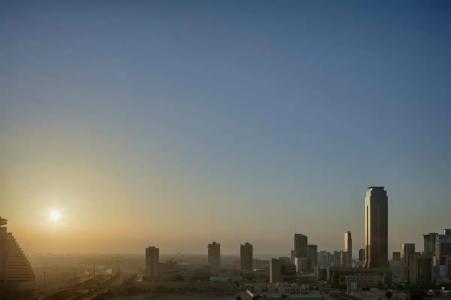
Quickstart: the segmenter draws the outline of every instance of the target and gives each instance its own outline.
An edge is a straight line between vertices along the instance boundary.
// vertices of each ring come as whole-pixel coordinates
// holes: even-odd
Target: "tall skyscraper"
[[[401,260],[404,265],[408,266],[409,262],[409,257],[414,254],[415,254],[415,244],[413,243],[402,243],[401,246]]]
[[[209,244],[208,245],[208,262],[211,267],[216,267],[214,268],[220,267],[221,263],[220,256],[220,244],[214,241],[213,243]]]
[[[294,256],[297,257],[307,257],[308,253],[308,249],[307,236],[299,233],[296,233],[294,236]]]
[[[343,265],[345,267],[352,267],[352,238],[351,233],[352,232],[348,231],[344,233],[344,245],[343,256],[344,260]]]
[[[365,268],[384,268],[388,267],[388,200],[387,193],[383,187],[372,186],[367,189],[365,200]]]
[[[253,247],[250,243],[246,242],[245,244],[240,245],[240,255],[241,267],[241,271],[246,272],[251,272],[253,269]]]
[[[158,248],[151,246],[145,249],[145,258],[146,276],[150,279],[154,279],[158,277],[159,259],[159,248]]]
[[[424,254],[430,256],[436,255],[435,254],[436,250],[436,244],[438,236],[438,233],[431,233],[423,235],[424,239]]]

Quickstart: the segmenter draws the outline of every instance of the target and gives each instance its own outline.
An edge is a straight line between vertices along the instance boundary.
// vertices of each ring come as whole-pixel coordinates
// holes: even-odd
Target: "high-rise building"
[[[308,253],[308,249],[307,236],[299,233],[296,233],[294,236],[294,256],[297,257],[307,257]]]
[[[308,252],[309,270],[311,272],[313,272],[318,265],[318,246],[316,245],[310,244],[312,245],[308,245]]]
[[[246,272],[251,272],[253,269],[253,247],[250,243],[246,242],[245,244],[240,245],[240,253],[241,271]]]
[[[409,265],[409,257],[414,254],[415,254],[415,244],[413,243],[402,243],[401,246],[401,260],[404,265],[407,266]]]
[[[12,233],[7,231],[6,224],[7,226],[7,220],[0,217],[0,299],[25,299],[29,293],[33,293],[35,277],[33,270],[28,260]]]
[[[424,239],[424,253],[425,255],[434,256],[436,251],[435,252],[437,237],[438,239],[438,233],[431,233],[423,235]]]
[[[372,186],[367,189],[365,200],[365,268],[384,268],[388,267],[388,200],[387,193],[383,187]]]
[[[352,232],[348,231],[344,233],[344,241],[343,260],[343,267],[352,267],[352,238],[351,233]]]
[[[395,261],[400,261],[401,259],[401,253],[398,251],[396,251],[392,253],[392,260]]]
[[[145,249],[145,257],[146,277],[150,279],[155,279],[158,277],[159,261],[159,248],[158,248],[151,246]]]
[[[220,267],[221,263],[220,256],[220,244],[215,242],[208,244],[208,262],[210,266],[215,268]]]

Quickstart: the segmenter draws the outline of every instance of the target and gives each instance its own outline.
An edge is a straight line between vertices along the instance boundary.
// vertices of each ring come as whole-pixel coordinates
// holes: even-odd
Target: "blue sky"
[[[320,248],[339,249],[343,244],[342,234],[349,229],[353,232],[356,249],[363,241],[363,198],[367,185],[384,185],[388,189],[390,205],[390,249],[395,250],[402,241],[420,242],[423,233],[450,227],[451,193],[448,188],[451,178],[451,5],[446,1],[139,1],[131,3],[116,1],[38,2],[5,1],[0,4],[0,170],[1,208],[9,219],[28,220],[34,218],[22,209],[36,198],[41,204],[56,196],[58,206],[85,216],[85,224],[96,224],[100,232],[114,216],[124,221],[146,219],[145,210],[155,217],[154,223],[139,223],[149,231],[136,235],[129,248],[114,244],[105,234],[103,244],[118,251],[136,251],[149,240],[167,251],[202,252],[206,241],[221,240],[227,252],[237,252],[237,242],[248,240],[256,244],[256,253],[288,253],[293,231],[306,233]],[[56,240],[52,249],[42,249],[31,238],[25,242],[35,251],[66,251]],[[128,241],[131,235],[124,231],[121,241]],[[101,207],[104,216],[97,218],[94,213]],[[26,221],[15,230],[27,230]],[[166,234],[173,231],[179,233],[170,238]],[[96,251],[105,251],[100,244]]]

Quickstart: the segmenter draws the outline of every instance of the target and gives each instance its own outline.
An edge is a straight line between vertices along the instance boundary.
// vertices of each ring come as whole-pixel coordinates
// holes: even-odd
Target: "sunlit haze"
[[[142,253],[148,245],[157,245],[162,253],[206,253],[209,241],[220,241],[222,254],[238,254],[240,242],[251,241],[256,255],[289,255],[295,231],[308,234],[309,241],[326,250],[343,249],[343,233],[350,229],[355,249],[364,248],[364,199],[368,186],[384,186],[388,194],[389,251],[399,250],[401,241],[415,242],[420,250],[423,246],[422,234],[451,227],[451,6],[447,1],[373,1],[133,1],[122,6],[118,1],[38,1],[34,2],[8,1],[0,3],[0,215],[8,219],[8,228],[28,253]]]

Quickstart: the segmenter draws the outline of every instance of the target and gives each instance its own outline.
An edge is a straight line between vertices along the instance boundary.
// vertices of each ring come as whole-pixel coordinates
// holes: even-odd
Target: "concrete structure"
[[[294,257],[307,257],[308,255],[308,245],[307,240],[308,242],[307,236],[299,233],[296,233],[294,236]]]
[[[365,203],[365,268],[388,268],[388,200],[387,193],[384,188],[384,187],[370,186],[366,192]]]
[[[316,245],[310,244],[312,245],[308,245],[308,254],[307,259],[308,257],[309,266],[308,270],[312,273],[317,268],[318,264],[318,246]]]
[[[435,255],[436,244],[438,236],[438,233],[428,233],[430,234],[425,234],[423,235],[424,241],[424,249],[423,253],[426,255],[433,256]]]
[[[159,248],[158,248],[151,246],[145,249],[145,275],[146,279],[155,279],[158,277],[159,263]]]
[[[241,271],[244,272],[252,272],[253,268],[253,247],[250,243],[246,242],[245,244],[240,245],[240,259]]]
[[[344,241],[343,260],[343,267],[352,267],[352,238],[351,233],[352,232],[348,231],[344,233]]]
[[[286,257],[281,257],[277,259],[271,257],[269,264],[269,283],[285,282],[283,281],[291,282],[296,279],[296,266],[292,262],[290,258]]]
[[[12,233],[8,232],[6,227],[7,223],[7,220],[0,217],[0,298],[5,297],[5,299],[21,299],[26,297],[33,292],[35,280],[35,276],[30,264],[24,253],[15,239]]]
[[[210,266],[214,268],[218,268],[221,266],[220,251],[220,244],[215,241],[209,244],[208,245],[208,262]]]
[[[408,267],[409,265],[409,256],[415,254],[415,244],[413,243],[402,243],[401,246],[401,261],[404,265]]]

